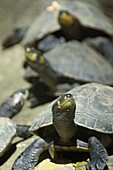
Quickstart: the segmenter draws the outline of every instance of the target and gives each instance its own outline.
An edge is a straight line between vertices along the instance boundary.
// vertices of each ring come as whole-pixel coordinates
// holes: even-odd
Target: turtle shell
[[[113,134],[113,92],[113,88],[102,84],[96,83],[90,83],[74,88],[71,90],[66,93],[68,93],[72,94],[75,100],[76,104],[75,118],[74,120],[76,124],[86,128],[94,130],[100,132],[108,134]],[[30,129],[33,132],[37,130],[42,127],[47,126],[52,124],[52,106],[55,101],[54,101],[46,107],[41,113],[39,113],[37,117],[34,121]]]
[[[105,13],[101,12],[103,11],[96,8],[92,5],[90,4],[77,1],[75,3],[74,1],[72,5],[71,3],[67,6],[68,5],[61,6],[61,9],[65,9],[66,10],[77,17],[82,25],[86,27],[92,28],[96,30],[98,30],[104,32],[109,35],[112,36],[113,36],[113,26],[110,21],[104,14]]]
[[[57,20],[58,10],[53,11],[52,13],[47,10],[45,10],[39,17],[35,19],[31,26],[29,28],[25,36],[24,37],[22,42],[21,42],[23,46],[34,43],[35,41],[39,40],[48,34],[52,33],[58,30],[60,30],[60,26],[57,22]]]
[[[16,128],[15,127],[16,125],[8,118],[4,117],[0,117],[0,157],[5,153],[3,152],[7,151],[7,149],[16,133]]]
[[[94,81],[99,82],[106,84],[113,84],[113,68],[111,64],[101,55],[90,47],[85,44],[81,43],[77,41],[73,40],[73,41],[68,42],[61,45],[45,53],[44,54],[45,57],[50,63],[52,65],[54,70],[59,72],[64,76],[74,80],[86,82],[90,82]]]
[[[56,31],[59,31],[61,28],[57,21],[58,14],[60,9],[65,9],[70,12],[78,18],[82,25],[87,27],[102,31],[111,36],[113,36],[113,27],[109,20],[103,13],[101,9],[102,8],[93,7],[96,5],[91,5],[91,3],[86,1],[88,3],[77,1],[71,1],[71,3],[66,1],[67,2],[60,2],[58,8],[50,12],[46,8],[43,12],[38,18],[37,17],[33,23],[32,23],[23,39],[22,44],[23,45],[29,45],[33,43],[38,40],[42,39],[45,36]]]

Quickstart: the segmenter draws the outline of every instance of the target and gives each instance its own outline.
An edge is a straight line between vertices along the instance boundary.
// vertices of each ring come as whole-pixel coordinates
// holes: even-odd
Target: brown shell
[[[94,83],[89,83],[75,88],[66,93],[72,93],[76,103],[75,120],[74,118],[75,123],[83,127],[84,127],[101,132],[109,134],[113,134],[113,88],[102,84]],[[52,113],[51,109],[53,104],[55,101],[54,101],[45,108],[41,113],[39,113],[37,117],[34,121],[31,127],[31,131],[35,131],[40,128],[47,125],[52,124]]]

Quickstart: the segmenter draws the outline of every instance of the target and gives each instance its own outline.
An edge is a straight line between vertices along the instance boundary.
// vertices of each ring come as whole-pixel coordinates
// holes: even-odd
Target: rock
[[[85,166],[86,162],[82,161],[84,162],[77,162],[76,164],[72,163],[66,164],[56,164],[50,161],[50,159],[45,159],[45,160],[38,164],[39,165],[35,167],[34,170],[86,170]]]
[[[0,51],[0,57],[2,61],[1,63],[0,61],[0,103],[5,100],[8,96],[22,86],[23,88],[29,85],[23,80],[24,69],[22,67],[24,59],[25,61],[24,52],[24,48],[22,46],[18,45],[15,46],[6,50],[4,50]]]
[[[108,164],[109,170],[113,170],[113,155],[109,156],[107,166]]]
[[[38,166],[33,169],[36,170],[75,170],[75,169],[72,164],[64,164],[66,165],[62,164],[56,164],[50,161],[50,159],[45,159],[45,160],[38,164]]]
[[[78,162],[74,164],[75,163],[65,164],[56,164],[52,162],[51,161],[50,159],[46,159],[44,160],[35,167],[34,170],[86,170],[85,166],[86,162],[82,161],[84,162]],[[109,159],[107,165],[109,168],[109,170],[113,170],[113,155],[108,157],[110,158]]]

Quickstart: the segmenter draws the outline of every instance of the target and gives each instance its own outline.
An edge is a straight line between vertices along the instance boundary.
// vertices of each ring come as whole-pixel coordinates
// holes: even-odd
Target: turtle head
[[[19,89],[12,94],[9,98],[11,100],[9,100],[11,103],[13,115],[12,113],[12,117],[13,116],[17,113],[20,112],[24,104],[26,99],[28,98],[29,94],[29,93],[28,89],[24,88],[26,89],[23,88],[21,88]]]
[[[53,115],[53,119],[55,118],[56,120],[60,120],[65,122],[69,121],[69,122],[73,120],[75,116],[75,114],[76,104],[74,99],[72,95],[70,94],[65,94],[61,96],[60,97],[54,104],[52,108]]]
[[[17,93],[23,94],[22,95],[24,100],[26,100],[28,98],[29,94],[29,92],[27,88],[20,88]]]
[[[26,100],[29,96],[29,92],[27,88],[20,88],[10,96],[13,98],[14,103],[21,101],[22,101]]]
[[[27,47],[25,50],[25,55],[27,59],[27,61],[29,65],[29,67],[30,65],[32,69],[36,71],[41,71],[44,67],[45,69],[45,67],[48,63],[44,56],[39,52],[41,51],[39,51],[34,48]]]
[[[39,51],[32,47],[26,47],[25,50],[25,57],[28,59],[26,60],[35,61],[37,60],[37,56],[40,55],[40,51]]]
[[[58,16],[58,23],[61,25],[65,26],[69,26],[73,24],[74,22],[74,16],[70,14],[67,10],[60,10]]]

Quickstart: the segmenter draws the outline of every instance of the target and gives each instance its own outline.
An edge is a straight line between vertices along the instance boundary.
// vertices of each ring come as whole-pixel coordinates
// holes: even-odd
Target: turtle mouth
[[[66,113],[62,114],[64,113],[60,114],[62,113],[55,115],[55,119],[59,121],[67,122],[71,119],[68,118],[70,117],[64,114]]]
[[[67,120],[69,119],[69,112],[68,114],[66,110],[62,111],[62,110],[58,112],[55,114],[55,117],[58,119],[62,119],[60,118]]]

